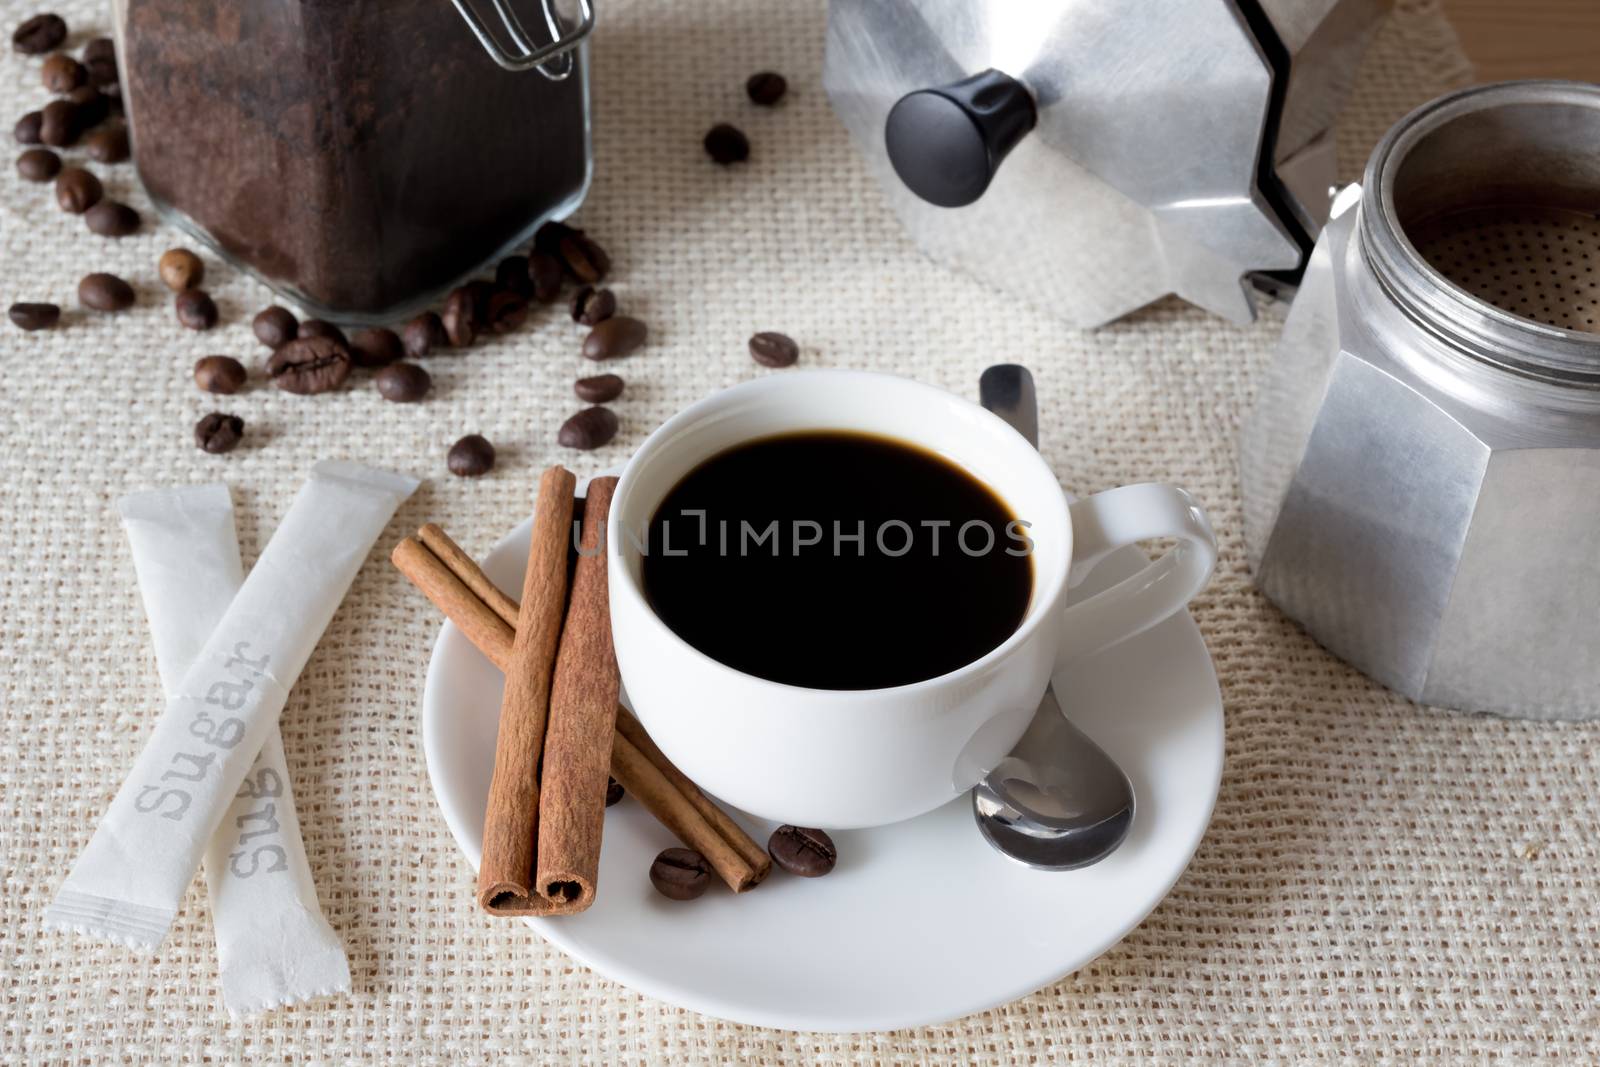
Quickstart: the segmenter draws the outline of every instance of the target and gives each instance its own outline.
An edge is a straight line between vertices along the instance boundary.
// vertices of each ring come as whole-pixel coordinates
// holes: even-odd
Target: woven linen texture
[[[259,386],[215,404],[190,382],[192,361],[214,351],[264,361],[247,322],[270,297],[260,285],[206,256],[223,324],[206,335],[178,328],[154,263],[180,236],[154,219],[128,165],[95,166],[110,194],[147,211],[144,231],[119,242],[96,237],[54,206],[51,188],[0,177],[0,273],[5,300],[53,300],[68,309],[63,329],[31,336],[0,323],[0,545],[0,1058],[47,1064],[661,1062],[1115,1063],[1139,1057],[1305,1062],[1600,1060],[1600,725],[1534,724],[1415,708],[1329,657],[1252,590],[1243,561],[1234,441],[1283,319],[1281,306],[1240,328],[1169,299],[1097,332],[1074,332],[922,257],[904,238],[819,88],[825,5],[754,0],[604,0],[593,48],[596,179],[580,219],[611,251],[620,302],[651,325],[651,347],[618,368],[628,379],[619,438],[592,456],[557,450],[554,430],[573,410],[579,334],[559,308],[540,312],[522,332],[427,361],[436,389],[423,405],[385,404],[364,378],[339,394],[304,399]],[[472,879],[431,800],[418,731],[421,687],[438,616],[384,561],[400,533],[435,518],[480,554],[526,513],[540,466],[560,459],[587,473],[620,461],[663,418],[707,392],[761,374],[744,343],[758,329],[781,329],[801,341],[803,365],[891,369],[971,396],[985,364],[1019,360],[1035,369],[1043,411],[1043,448],[1065,486],[1078,494],[1149,478],[1187,485],[1209,507],[1223,546],[1218,576],[1193,608],[1217,663],[1227,710],[1227,760],[1214,821],[1188,872],[1148,921],[1093,966],[1002,1009],[923,1030],[856,1036],[792,1034],[720,1023],[637,995],[573,963],[520,924],[488,922],[473,908]],[[428,477],[379,543],[293,692],[281,724],[320,900],[349,949],[354,995],[239,1022],[223,1012],[204,893],[191,889],[172,934],[153,960],[41,929],[40,914],[136,755],[162,699],[115,498],[133,488],[224,479],[232,486],[247,563],[255,558],[313,461],[340,456]],[[1339,134],[1343,171],[1355,178],[1372,143],[1403,112],[1471,76],[1435,0],[1403,0],[1372,52]],[[139,308],[115,317],[76,310],[75,283],[88,270],[114,270],[138,287]],[[36,58],[0,54],[0,112],[9,120],[44,103]],[[463,433],[484,432],[501,450],[498,471],[479,482],[449,477],[444,452]],[[198,452],[189,427],[215,407],[247,420],[246,446],[224,458]],[[715,121],[739,123],[754,146],[747,165],[714,167],[699,142]],[[789,76],[790,97],[770,111],[745,101],[744,78],[769,67]],[[70,0],[71,48],[110,30],[107,4]]]

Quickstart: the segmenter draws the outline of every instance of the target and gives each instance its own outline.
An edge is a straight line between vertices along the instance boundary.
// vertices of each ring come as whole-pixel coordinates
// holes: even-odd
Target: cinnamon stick
[[[724,881],[737,892],[753,888],[770,869],[770,858],[732,819],[699,791],[660,751],[626,709],[618,708],[617,733],[613,740],[611,775],[687,846],[705,854]],[[477,564],[439,529],[433,540],[456,548],[449,556],[464,570],[456,572],[419,541],[407,538],[393,553],[393,562],[469,639],[489,661],[504,672],[511,659],[512,631],[484,601],[473,595],[471,587],[488,581]],[[625,729],[646,743],[642,749],[629,740]]]
[[[548,715],[552,671],[566,606],[568,545],[576,478],[558,465],[541,475],[535,508],[531,545],[510,659],[505,670],[505,682],[484,829],[477,898],[482,909],[494,915],[548,914],[571,909],[570,904],[554,904],[536,891],[533,882],[537,834],[539,787],[538,773]]]
[[[713,802],[661,752],[639,721],[628,710],[619,707],[616,721],[617,733],[635,747],[654,766],[659,769],[676,790],[717,832],[742,857],[752,870],[753,880],[743,886],[734,886],[736,891],[752,887],[770,874],[772,860],[766,850],[752,839],[730,816]]]
[[[437,525],[429,523],[418,529],[417,539],[438,557],[450,571],[512,629],[517,625],[519,603],[499,589],[455,542]]]
[[[605,533],[616,477],[601,477],[589,482],[584,505],[579,553],[554,668],[542,771],[536,873],[536,889],[553,904],[569,903],[581,911],[593,902],[604,821],[605,800],[620,685],[610,626]]]

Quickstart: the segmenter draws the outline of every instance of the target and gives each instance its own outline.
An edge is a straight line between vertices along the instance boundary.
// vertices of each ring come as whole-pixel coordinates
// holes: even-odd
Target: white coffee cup
[[[919,815],[970,789],[1021,738],[1058,663],[1100,651],[1179,612],[1207,583],[1216,558],[1215,540],[1204,512],[1183,490],[1153,483],[1121,487],[1069,504],[1053,473],[1034,448],[1004,421],[967,400],[910,379],[859,371],[818,370],[767,376],[715,393],[669,419],[644,442],[624,469],[613,500],[608,536],[610,598],[615,647],[623,683],[636,714],[668,757],[706,791],[755,815],[805,826],[848,828],[883,824]],[[974,662],[937,677],[893,688],[854,691],[802,688],[754,677],[719,663],[683,641],[656,616],[641,589],[641,536],[664,497],[695,466],[714,455],[756,438],[804,430],[864,431],[899,439],[944,456],[990,487],[1029,528],[1035,577],[1031,599],[1020,627],[1000,645]],[[1175,537],[1176,547],[1117,585],[1068,608],[1067,590],[1111,551],[1139,540]],[[760,626],[760,619],[729,619],[729,626]],[[960,605],[952,605],[951,625],[960,625]]]

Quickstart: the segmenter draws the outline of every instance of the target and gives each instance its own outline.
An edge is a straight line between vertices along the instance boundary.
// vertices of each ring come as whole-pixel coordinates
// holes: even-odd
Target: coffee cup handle
[[[1186,491],[1170,485],[1145,483],[1111,489],[1074,502],[1070,508],[1075,549],[1068,584],[1077,586],[1091,570],[1115,550],[1147,539],[1174,538],[1179,542],[1160,557],[1117,584],[1066,608],[1059,663],[1089,656],[1155,626],[1181,610],[1205,587],[1215,566],[1218,548],[1206,513]]]

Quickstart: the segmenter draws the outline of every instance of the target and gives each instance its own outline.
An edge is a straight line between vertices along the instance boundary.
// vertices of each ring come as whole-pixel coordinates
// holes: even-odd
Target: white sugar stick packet
[[[343,946],[322,915],[298,823],[280,733],[275,725],[206,850],[205,866],[225,1004],[230,1014],[239,1015],[349,991],[351,979]],[[168,697],[174,695],[243,581],[230,494],[223,484],[148,490],[118,500],[155,646],[160,676]]]
[[[378,535],[418,482],[403,476],[342,461],[317,463],[263,552],[163,711],[151,736],[96,831],[47,910],[45,923],[153,949],[162,941],[208,846],[278,719],[287,696]]]

